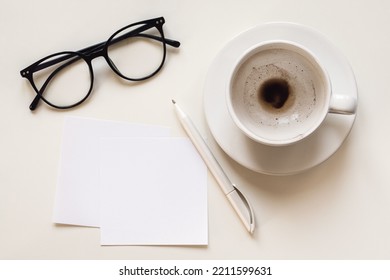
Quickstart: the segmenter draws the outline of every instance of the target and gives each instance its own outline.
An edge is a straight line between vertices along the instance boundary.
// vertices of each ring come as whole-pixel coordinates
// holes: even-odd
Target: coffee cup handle
[[[356,113],[357,103],[357,101],[355,97],[344,95],[337,95],[333,94],[331,98],[329,109],[329,113],[351,115]]]

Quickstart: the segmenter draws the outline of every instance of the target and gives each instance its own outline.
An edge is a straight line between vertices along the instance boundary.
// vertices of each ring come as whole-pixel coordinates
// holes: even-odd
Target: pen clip
[[[248,211],[249,215],[249,227],[248,229],[251,234],[254,232],[255,226],[254,212],[252,207],[247,198],[236,186],[235,184],[232,184],[233,188],[244,203],[244,204]]]

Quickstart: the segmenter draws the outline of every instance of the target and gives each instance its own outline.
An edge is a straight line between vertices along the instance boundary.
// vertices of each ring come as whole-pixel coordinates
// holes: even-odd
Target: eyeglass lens
[[[92,85],[91,75],[88,63],[76,53],[70,52],[66,52],[54,55],[41,62],[37,67],[52,64],[49,62],[58,60],[59,62],[48,67],[44,67],[40,70],[33,73],[33,79],[35,85],[39,91],[43,92],[42,98],[48,103],[55,106],[64,107],[76,104],[85,98],[89,92]]]
[[[152,39],[155,38],[161,38],[160,31],[155,27],[151,28],[140,34],[123,39],[116,43],[110,43],[116,41],[116,39],[123,37],[140,27],[139,24],[128,28],[118,33],[110,40],[107,51],[109,61],[117,72],[124,77],[133,80],[140,80],[152,75],[160,68],[164,61],[165,52],[164,47],[164,42],[161,40]]]

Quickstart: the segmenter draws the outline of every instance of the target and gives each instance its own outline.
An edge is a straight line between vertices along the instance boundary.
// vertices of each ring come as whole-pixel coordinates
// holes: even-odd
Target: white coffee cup
[[[289,145],[304,139],[320,127],[328,113],[354,114],[358,103],[353,97],[332,94],[331,81],[327,72],[321,63],[310,50],[296,43],[281,41],[267,41],[255,46],[244,53],[238,60],[229,77],[226,93],[227,105],[231,116],[237,126],[250,138],[260,143],[275,146]]]

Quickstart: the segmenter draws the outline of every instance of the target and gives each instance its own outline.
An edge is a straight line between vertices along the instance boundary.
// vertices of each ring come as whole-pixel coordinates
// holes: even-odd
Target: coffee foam
[[[261,50],[252,55],[239,66],[233,78],[232,87],[232,106],[238,116],[249,130],[258,135],[260,127],[262,131],[261,134],[273,139],[291,137],[296,137],[296,135],[303,134],[314,125],[318,118],[315,114],[322,114],[322,108],[316,108],[319,106],[323,106],[325,97],[324,90],[324,85],[318,74],[318,66],[299,53],[291,50],[280,48],[272,48]],[[284,81],[288,86],[288,96],[284,104],[280,108],[276,108],[268,101],[261,96],[261,89],[263,85],[272,79]]]

